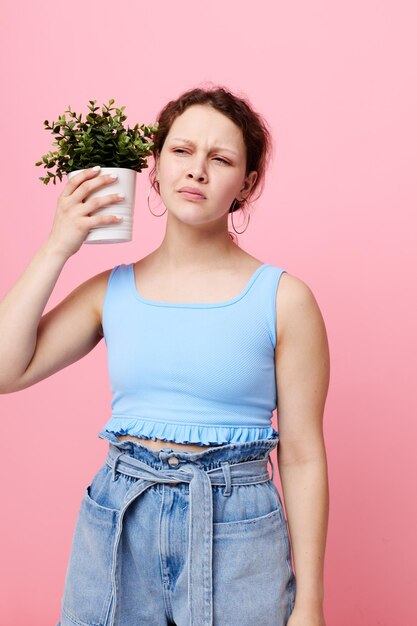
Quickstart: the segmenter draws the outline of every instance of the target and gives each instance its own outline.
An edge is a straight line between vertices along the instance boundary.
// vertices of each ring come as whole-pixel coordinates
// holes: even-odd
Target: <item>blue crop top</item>
[[[258,267],[243,290],[234,298],[220,302],[203,304],[158,302],[143,297],[138,293],[135,282],[134,263],[117,265],[111,272],[103,305],[103,334],[108,353],[108,364],[112,396],[112,415],[103,428],[109,432],[182,443],[210,445],[268,439],[278,434],[271,426],[272,413],[277,406],[275,367],[276,323],[276,293],[281,275],[285,270],[266,263]]]

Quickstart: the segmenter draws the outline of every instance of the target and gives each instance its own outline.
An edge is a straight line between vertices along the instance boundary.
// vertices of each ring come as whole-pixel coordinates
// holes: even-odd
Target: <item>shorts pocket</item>
[[[246,485],[234,485],[229,496],[223,495],[224,487],[215,487],[213,491],[213,525],[215,533],[233,532],[241,530],[245,532],[255,532],[259,528],[273,524],[280,526],[286,524],[281,501],[278,491],[271,479],[262,483]]]
[[[285,554],[286,562],[290,579],[290,584],[292,596],[292,603],[294,606],[295,598],[295,577],[294,572],[292,567],[291,550],[291,546],[288,528],[287,520],[286,520],[280,495],[276,485],[272,482],[272,487],[276,494],[278,506],[281,509],[283,522],[280,528],[285,547]]]
[[[66,575],[62,603],[62,624],[81,626],[106,626],[112,597],[111,572],[114,546],[119,513],[118,509],[105,506],[100,502],[108,500],[104,486],[106,470],[102,467],[93,480],[92,484],[85,489],[74,533],[71,551]],[[98,502],[92,498],[92,494],[99,498]]]
[[[286,538],[287,526],[279,494],[273,482],[271,480],[255,485],[245,485],[233,486],[231,496],[223,496],[219,490],[213,500],[216,508],[216,515],[213,530],[214,623],[235,624],[285,624],[291,597],[291,588],[293,575],[288,565],[288,546]]]

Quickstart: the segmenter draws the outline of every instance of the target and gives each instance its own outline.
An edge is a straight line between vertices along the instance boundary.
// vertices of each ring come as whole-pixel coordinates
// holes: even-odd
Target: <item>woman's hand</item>
[[[96,176],[100,170],[87,169],[68,180],[62,192],[59,197],[54,222],[48,240],[54,247],[68,257],[77,252],[86,238],[91,228],[120,222],[119,217],[112,215],[89,215],[95,211],[114,202],[118,202],[122,200],[117,194],[113,194],[94,198],[84,201],[88,195],[107,184],[116,182],[108,175]]]
[[[317,609],[298,607],[295,605],[293,610],[287,623],[287,626],[326,626],[326,625],[322,608]]]

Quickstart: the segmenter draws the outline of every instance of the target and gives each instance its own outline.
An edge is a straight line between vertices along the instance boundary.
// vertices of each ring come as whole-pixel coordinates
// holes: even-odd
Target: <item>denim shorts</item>
[[[133,441],[118,441],[116,435],[103,431],[98,435],[110,443],[105,461],[84,491],[73,537],[61,606],[60,626],[285,626],[294,607],[296,589],[287,524],[279,492],[273,481],[273,468],[270,454],[277,446],[278,438],[215,446],[200,452],[174,450],[168,446],[160,450],[153,450]],[[272,479],[268,471],[268,461],[272,468]]]

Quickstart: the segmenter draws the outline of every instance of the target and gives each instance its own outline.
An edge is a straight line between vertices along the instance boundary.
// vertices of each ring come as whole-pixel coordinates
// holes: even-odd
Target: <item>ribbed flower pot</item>
[[[91,214],[106,214],[115,215],[123,217],[122,221],[118,223],[92,228],[83,243],[90,244],[113,243],[120,243],[132,241],[133,219],[135,200],[136,183],[137,171],[125,168],[111,167],[102,167],[98,176],[112,174],[116,174],[118,177],[113,184],[108,184],[90,194],[85,200],[117,193],[121,193],[125,195],[124,199],[118,202],[113,203],[96,210]],[[85,170],[76,170],[67,174],[68,179]]]

